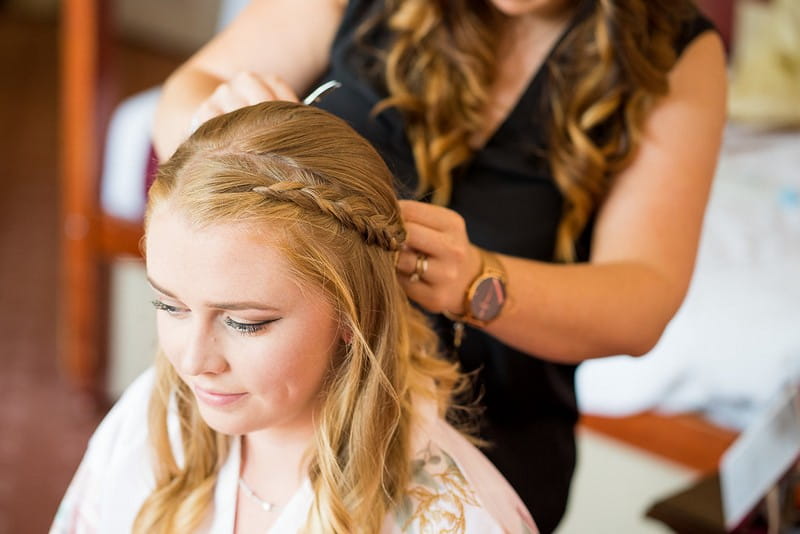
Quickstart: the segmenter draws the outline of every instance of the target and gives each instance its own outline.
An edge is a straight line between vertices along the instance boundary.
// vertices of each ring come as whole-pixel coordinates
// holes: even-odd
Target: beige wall
[[[196,49],[210,38],[215,29],[220,0],[115,0],[116,9],[115,16],[119,27],[125,36],[135,41],[154,45],[160,48],[180,52],[189,52]]]
[[[104,0],[111,2],[119,34],[132,41],[168,51],[183,53],[193,51],[210,38],[214,31],[218,15],[220,0]],[[55,16],[60,2],[70,0],[8,0],[12,8],[43,16]]]

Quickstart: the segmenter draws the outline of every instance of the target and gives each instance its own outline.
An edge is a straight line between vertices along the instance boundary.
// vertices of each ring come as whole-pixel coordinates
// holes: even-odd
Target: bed
[[[721,454],[737,433],[748,427],[774,398],[787,388],[798,388],[800,380],[800,4],[794,0],[774,0],[770,2],[738,2],[730,75],[729,118],[704,225],[695,272],[685,301],[653,351],[639,360],[622,356],[587,362],[577,372],[577,387],[584,423],[674,456],[672,440],[658,431],[665,423],[693,436],[699,422],[716,437],[705,442]],[[696,467],[706,470],[714,466],[698,460]]]
[[[687,297],[654,350],[642,358],[620,356],[584,362],[577,372],[576,383],[583,424],[648,449],[704,472],[716,468],[716,461],[729,444],[783,388],[800,385],[800,130],[766,131],[731,123],[726,129],[724,143],[707,213],[695,272]],[[691,444],[703,446],[692,452]]]

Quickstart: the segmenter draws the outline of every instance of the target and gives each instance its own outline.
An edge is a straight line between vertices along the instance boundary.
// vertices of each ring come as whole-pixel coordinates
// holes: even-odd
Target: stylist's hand
[[[191,120],[191,130],[195,130],[199,125],[216,116],[247,106],[266,101],[279,100],[298,102],[299,100],[295,92],[283,79],[276,75],[262,75],[246,71],[239,73],[229,80],[219,85],[209,97],[201,103]]]
[[[400,206],[407,233],[406,245],[399,255],[397,266],[401,283],[409,297],[430,312],[439,313],[446,311],[459,314],[463,313],[464,296],[469,285],[479,273],[482,266],[479,251],[469,240],[463,218],[451,209],[415,201],[401,200]],[[419,254],[427,255],[427,268],[421,274],[417,268]],[[416,269],[420,275],[417,281],[413,275]]]

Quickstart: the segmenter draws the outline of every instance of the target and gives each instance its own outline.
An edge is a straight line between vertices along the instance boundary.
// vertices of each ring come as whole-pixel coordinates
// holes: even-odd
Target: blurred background
[[[0,364],[0,534],[45,533],[93,430],[117,395],[151,360],[155,342],[152,313],[137,247],[147,178],[153,167],[148,135],[159,86],[169,73],[233,17],[246,0],[0,0]],[[559,533],[671,532],[663,522],[645,516],[652,504],[714,472],[725,451],[760,415],[776,395],[800,381],[800,0],[702,0],[701,6],[717,23],[729,49],[731,81],[730,119],[706,221],[696,274],[686,302],[651,355],[635,360],[622,356],[582,365],[577,386],[584,415],[579,432],[579,465],[568,513]]]
[[[64,153],[60,112],[64,112],[60,65],[64,51],[58,2],[47,0],[0,1],[0,170],[0,344],[0,487],[0,534],[46,533],[58,504],[82,456],[89,437],[106,409],[94,393],[68,380],[67,368],[58,349],[66,335],[58,335],[62,271],[62,194],[59,180]],[[107,79],[107,109],[126,97],[161,82],[213,29],[217,6],[213,1],[164,2],[173,12],[153,8],[162,2],[134,1],[115,2],[117,33],[103,44],[113,61],[113,79]],[[101,316],[94,319],[98,324],[106,322]],[[83,119],[91,124],[92,116]]]

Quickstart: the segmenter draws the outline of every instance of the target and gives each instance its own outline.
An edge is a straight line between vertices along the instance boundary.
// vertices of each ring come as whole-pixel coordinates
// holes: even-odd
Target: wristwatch
[[[507,276],[502,264],[494,254],[479,248],[481,259],[481,271],[468,287],[464,299],[464,315],[445,312],[445,316],[452,320],[477,326],[484,327],[497,318],[500,314],[507,300]]]

